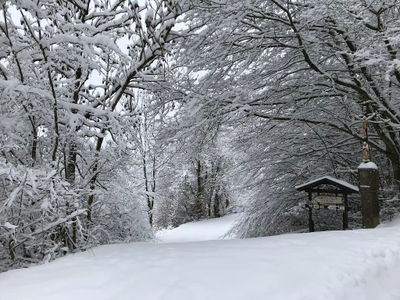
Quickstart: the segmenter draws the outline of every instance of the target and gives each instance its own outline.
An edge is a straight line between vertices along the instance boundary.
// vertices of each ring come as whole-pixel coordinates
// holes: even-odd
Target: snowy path
[[[240,216],[240,214],[235,214],[226,216],[216,219],[212,219],[203,221],[195,222],[184,224],[178,227],[171,230],[164,230],[157,232],[156,237],[160,242],[169,242],[167,243],[182,242],[204,241],[224,239],[226,234],[232,227],[234,223]]]
[[[400,300],[400,225],[372,230],[364,230],[341,232],[328,232],[308,234],[292,234],[273,237],[243,240],[227,240],[175,243],[138,243],[134,244],[102,246],[87,252],[66,257],[49,264],[0,274],[0,300],[71,300],[226,300],[315,300],[345,299],[364,300]],[[178,240],[176,230],[174,240]],[[187,235],[180,229],[182,236]]]

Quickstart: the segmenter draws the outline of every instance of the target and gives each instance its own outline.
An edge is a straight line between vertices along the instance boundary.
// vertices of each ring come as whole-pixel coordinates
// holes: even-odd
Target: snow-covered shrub
[[[132,176],[133,174],[122,171],[117,171],[114,177],[107,186],[107,190],[99,192],[98,197],[98,201],[93,208],[93,226],[89,226],[88,231],[89,236],[95,244],[104,244],[120,242],[128,242],[148,240],[153,237],[153,235],[149,221],[145,202],[140,193],[133,184]]]
[[[2,251],[6,260],[13,261],[17,264],[32,263],[50,259],[77,247],[84,238],[80,217],[86,212],[77,201],[80,192],[71,189],[70,184],[63,180],[53,169],[28,168],[24,166],[13,166],[0,160],[0,178],[2,187],[0,191],[0,236]]]

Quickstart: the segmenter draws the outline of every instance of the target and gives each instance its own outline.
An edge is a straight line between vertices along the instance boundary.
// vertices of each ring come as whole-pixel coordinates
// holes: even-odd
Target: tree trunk
[[[36,130],[35,125],[36,124],[32,123],[32,144],[31,151],[32,165],[34,165],[37,159],[37,153],[38,137],[37,128]]]
[[[202,168],[201,161],[197,160],[196,170],[197,184],[197,188],[195,202],[194,213],[195,219],[199,219],[203,217],[204,215],[204,201],[205,191],[204,180],[202,172]]]
[[[66,180],[72,185],[74,185],[76,177],[76,167],[77,151],[75,142],[71,141],[69,145],[69,147],[67,157],[66,168],[65,172],[66,176]]]
[[[217,217],[221,217],[220,206],[220,196],[217,191],[215,194],[213,206],[214,213],[214,217],[219,218]]]
[[[149,182],[147,171],[147,160],[146,153],[143,153],[142,164],[143,162],[143,173],[144,183],[146,195],[148,210],[148,215],[150,226],[153,226],[153,208],[154,204],[153,197],[148,193],[150,193]]]
[[[92,171],[93,174],[90,180],[90,185],[89,183],[90,191],[90,192],[87,203],[87,226],[89,227],[93,221],[92,218],[92,207],[95,200],[95,196],[94,193],[96,185],[97,177],[98,177],[99,161],[100,150],[101,150],[104,139],[104,137],[99,137],[96,143],[96,147],[95,162],[93,166]],[[100,133],[104,135],[106,131],[105,129],[102,129]]]
[[[400,160],[398,157],[390,158],[389,156],[390,161],[391,161],[393,177],[393,186],[396,191],[400,192]]]

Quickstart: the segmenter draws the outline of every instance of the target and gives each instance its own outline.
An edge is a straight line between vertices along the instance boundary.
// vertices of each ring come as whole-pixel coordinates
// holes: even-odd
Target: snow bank
[[[255,300],[400,300],[400,226],[394,225],[370,230],[320,232],[309,234],[292,234],[263,238],[240,240],[225,240],[184,243],[142,243],[102,246],[87,252],[69,256],[48,264],[27,269],[10,271],[0,275],[0,300],[93,300]],[[194,228],[190,225],[189,232]]]
[[[156,237],[159,241],[164,242],[184,242],[199,241],[216,240],[226,238],[226,235],[233,226],[240,216],[240,214],[232,214],[219,218],[195,222],[184,224],[178,227],[171,230],[163,230],[156,233]]]

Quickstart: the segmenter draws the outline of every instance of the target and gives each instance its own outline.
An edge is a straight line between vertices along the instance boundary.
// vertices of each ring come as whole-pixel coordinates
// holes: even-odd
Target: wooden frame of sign
[[[348,194],[359,193],[359,188],[349,183],[330,176],[324,176],[295,187],[299,191],[304,191],[308,193],[308,201],[307,205],[308,211],[308,215],[309,231],[311,232],[315,231],[315,228],[313,218],[313,209],[325,209],[338,210],[342,211],[342,229],[345,230],[348,228],[348,213],[349,209],[348,202]]]

